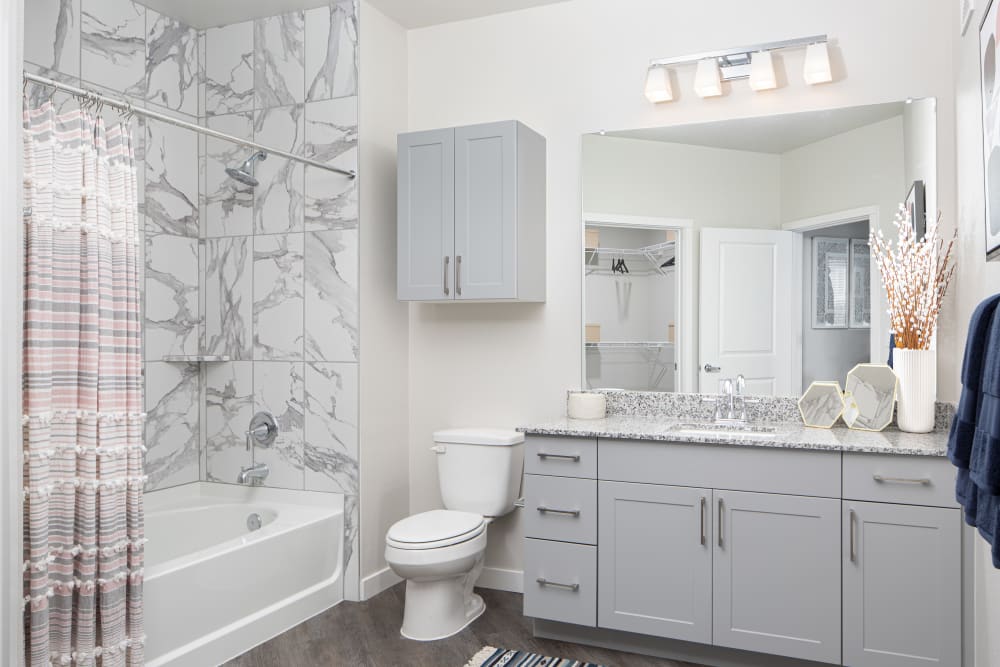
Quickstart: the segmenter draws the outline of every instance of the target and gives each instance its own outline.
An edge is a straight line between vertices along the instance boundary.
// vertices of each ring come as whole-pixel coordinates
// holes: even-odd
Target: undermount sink
[[[732,436],[747,438],[771,439],[785,435],[773,427],[753,424],[727,424],[705,423],[680,423],[670,427],[670,431],[683,435],[701,437],[709,437]]]

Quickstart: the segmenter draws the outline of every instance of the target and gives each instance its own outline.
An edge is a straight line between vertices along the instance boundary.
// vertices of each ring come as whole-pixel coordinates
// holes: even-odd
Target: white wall
[[[846,0],[835,3],[802,3],[797,0],[773,0],[765,13],[757,3],[668,3],[657,0],[622,0],[611,5],[597,0],[574,1],[413,31],[409,34],[409,129],[416,130],[510,118],[521,119],[548,140],[548,301],[537,305],[412,305],[410,312],[410,496],[412,512],[439,506],[436,470],[428,448],[433,429],[464,424],[519,425],[564,413],[565,389],[581,386],[581,197],[580,134],[601,129],[645,127],[894,101],[912,97],[937,96],[939,128],[953,125],[952,49],[948,32],[955,23],[955,4],[938,0]],[[831,35],[836,83],[811,88],[801,82],[802,51],[788,51],[780,57],[788,74],[785,88],[757,95],[739,81],[722,98],[702,100],[691,92],[693,69],[679,71],[676,103],[651,106],[641,94],[648,59],[820,33]],[[517,515],[491,525],[487,566],[519,568],[522,558]],[[957,364],[942,354],[940,375],[945,397],[957,396]],[[954,181],[941,186],[940,205],[948,221],[954,218]],[[955,152],[950,144],[939,144],[939,173],[952,174]],[[941,332],[954,350],[954,330]]]
[[[956,169],[952,171],[939,167],[938,173],[942,187],[947,180],[952,188],[957,185],[957,216],[959,224],[958,251],[959,255],[958,284],[951,301],[957,306],[951,314],[951,323],[943,320],[941,329],[951,328],[955,354],[960,354],[964,347],[968,322],[972,312],[980,300],[1000,290],[1000,262],[985,262],[985,208],[979,68],[978,28],[986,2],[978,3],[969,31],[963,38],[959,38],[957,27],[952,25],[956,87],[956,123],[943,132],[946,126],[939,123],[939,150],[953,143],[957,154]],[[975,630],[977,667],[993,667],[1000,664],[1000,572],[993,568],[988,546],[976,535],[975,540]],[[954,215],[945,208],[944,216]]]
[[[360,105],[361,137],[359,168],[361,183],[360,202],[363,218],[360,242],[360,318],[364,339],[361,348],[360,391],[361,561],[361,581],[384,569],[384,537],[390,525],[409,513],[408,428],[408,309],[396,299],[395,263],[396,253],[396,134],[406,130],[406,31],[364,0],[360,5],[362,32],[360,42]]]

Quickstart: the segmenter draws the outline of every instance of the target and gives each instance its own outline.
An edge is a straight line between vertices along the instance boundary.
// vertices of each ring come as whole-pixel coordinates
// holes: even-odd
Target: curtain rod
[[[355,178],[357,173],[353,170],[345,170],[247,140],[192,123],[187,122],[152,110],[137,107],[125,101],[108,97],[86,89],[73,86],[34,74],[26,72],[23,75],[25,81],[67,92],[75,97],[101,104],[132,114],[138,115],[186,129],[218,139],[228,141],[257,150],[262,150],[273,156],[281,157],[311,166]]]

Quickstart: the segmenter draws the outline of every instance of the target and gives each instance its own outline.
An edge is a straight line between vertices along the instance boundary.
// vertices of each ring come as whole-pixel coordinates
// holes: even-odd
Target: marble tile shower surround
[[[638,417],[659,417],[680,422],[710,422],[714,419],[716,394],[621,391],[610,391],[596,390],[607,398],[607,416]],[[752,422],[801,423],[801,417],[797,404],[797,398],[789,397],[752,396],[746,405],[747,419]],[[956,404],[939,401],[936,405],[935,430],[939,431],[948,430],[955,413]]]

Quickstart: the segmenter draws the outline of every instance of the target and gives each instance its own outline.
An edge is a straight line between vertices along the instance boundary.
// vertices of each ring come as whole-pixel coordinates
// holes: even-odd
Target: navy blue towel
[[[970,464],[981,393],[983,388],[982,374],[986,348],[985,342],[990,336],[993,322],[1000,299],[1000,295],[996,295],[983,301],[976,309],[971,319],[963,361],[962,374],[962,383],[963,387],[955,417],[951,427],[948,446],[948,455],[953,464],[960,468],[968,468]]]
[[[977,355],[982,357],[981,386],[971,453],[969,462],[970,478],[980,489],[994,495],[1000,494],[1000,308],[993,313],[992,323],[986,336],[977,340],[977,344],[983,348]]]

